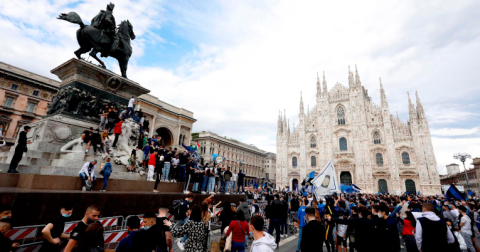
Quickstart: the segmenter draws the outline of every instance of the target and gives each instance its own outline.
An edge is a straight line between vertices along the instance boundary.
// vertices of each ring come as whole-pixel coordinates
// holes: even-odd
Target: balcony
[[[13,113],[15,110],[13,107],[7,106],[0,106],[0,111],[8,113]]]
[[[22,116],[30,118],[35,118],[37,115],[33,112],[23,111],[22,114]]]

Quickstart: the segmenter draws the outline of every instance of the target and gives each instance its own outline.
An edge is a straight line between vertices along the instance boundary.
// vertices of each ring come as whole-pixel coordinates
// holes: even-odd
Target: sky
[[[325,71],[329,90],[338,82],[348,86],[348,66],[357,65],[361,80],[375,103],[380,104],[379,77],[381,77],[392,114],[398,113],[403,122],[408,120],[408,92],[413,95],[417,90],[424,107],[429,124],[439,173],[446,173],[445,165],[460,162],[453,159],[453,153],[468,152],[474,157],[480,156],[479,82],[480,52],[480,1],[270,1],[193,1],[116,0],[114,13],[117,23],[128,19],[132,24],[137,38],[132,42],[133,52],[128,71],[128,77],[151,90],[151,94],[166,102],[192,111],[196,120],[192,131],[210,131],[254,145],[266,151],[275,152],[278,111],[285,109],[289,122],[298,124],[300,92],[303,92],[305,107],[315,106],[316,74]],[[86,24],[101,10],[105,8],[108,1],[88,0],[16,0],[0,2],[0,61],[55,79],[49,71],[74,56],[73,51],[78,49],[75,33],[77,25],[56,19],[60,13],[77,12]],[[112,59],[105,59],[107,67],[119,74],[117,62]]]

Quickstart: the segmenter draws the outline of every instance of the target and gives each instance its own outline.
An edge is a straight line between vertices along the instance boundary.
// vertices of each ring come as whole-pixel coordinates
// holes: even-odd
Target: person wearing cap
[[[27,144],[31,144],[32,142],[31,141],[27,141],[27,134],[31,129],[31,127],[27,125],[28,126],[24,126],[24,131],[20,132],[19,135],[18,141],[12,160],[11,160],[9,168],[8,173],[20,173],[16,170],[18,166],[18,165],[22,158],[24,152],[27,152]]]

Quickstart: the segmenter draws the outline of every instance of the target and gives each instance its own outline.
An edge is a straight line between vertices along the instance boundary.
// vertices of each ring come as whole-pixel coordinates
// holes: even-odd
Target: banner
[[[318,199],[327,195],[331,195],[332,194],[339,191],[339,186],[336,173],[335,170],[332,160],[329,161],[329,162],[322,171],[316,178],[311,181],[315,188],[315,192],[317,199]]]
[[[224,157],[216,154],[212,154],[211,157],[210,161],[215,161],[216,164],[218,164],[224,161],[225,159]]]
[[[448,190],[445,195],[448,200],[454,199],[465,200],[467,199],[464,194],[459,191],[454,185],[451,185],[449,189]]]
[[[303,181],[301,185],[304,186],[312,185],[311,182],[314,178],[314,173],[312,170],[312,172],[307,175],[307,176]]]

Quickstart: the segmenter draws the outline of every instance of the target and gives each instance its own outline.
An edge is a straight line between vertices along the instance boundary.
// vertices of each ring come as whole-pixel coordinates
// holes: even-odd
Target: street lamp
[[[466,181],[468,189],[470,190],[469,180],[468,179],[468,175],[466,171],[465,164],[465,162],[467,158],[471,158],[470,154],[466,153],[458,153],[453,155],[454,159],[458,159],[459,160],[463,163],[465,176],[466,176]]]

